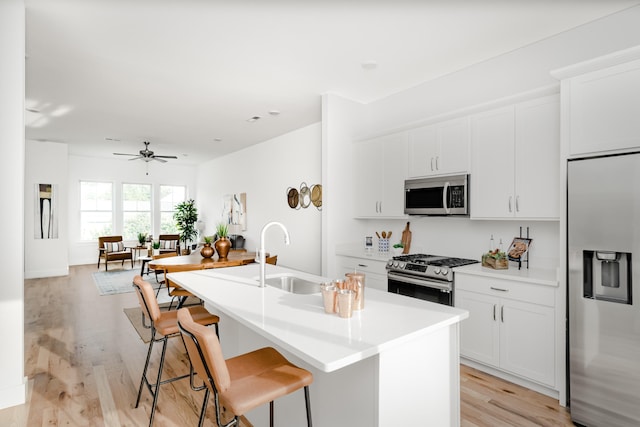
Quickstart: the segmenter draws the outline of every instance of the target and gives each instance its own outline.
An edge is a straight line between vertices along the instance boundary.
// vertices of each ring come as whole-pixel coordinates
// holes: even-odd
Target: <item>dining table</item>
[[[148,261],[149,268],[155,270],[162,270],[166,267],[177,266],[192,266],[194,269],[204,265],[204,269],[220,268],[238,266],[249,264],[255,262],[255,252],[248,252],[244,249],[230,250],[226,259],[220,259],[217,253],[211,258],[205,258],[201,255],[199,250],[192,251],[190,255],[184,255],[152,259]]]

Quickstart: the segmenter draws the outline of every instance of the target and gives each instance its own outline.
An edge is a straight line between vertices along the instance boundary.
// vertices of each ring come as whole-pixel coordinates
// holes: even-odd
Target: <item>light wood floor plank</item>
[[[25,374],[29,379],[27,404],[0,410],[0,425],[9,427],[56,426],[144,426],[148,424],[151,399],[148,391],[144,389],[139,409],[134,406],[147,349],[123,313],[123,308],[139,306],[134,293],[105,296],[99,295],[91,277],[97,266],[93,265],[71,267],[68,276],[25,280]],[[568,412],[552,399],[465,366],[461,366],[461,423],[462,427],[529,426],[572,426]],[[190,390],[189,381],[186,379],[162,386],[154,426],[159,427],[196,426],[204,393]],[[187,373],[189,369],[187,356],[180,338],[170,340],[167,352],[166,375]],[[205,426],[215,427],[213,403],[209,402]],[[160,351],[158,347],[152,360],[152,371],[156,370]],[[428,420],[416,420],[415,427],[429,425]],[[251,427],[250,423],[243,419],[241,427]]]

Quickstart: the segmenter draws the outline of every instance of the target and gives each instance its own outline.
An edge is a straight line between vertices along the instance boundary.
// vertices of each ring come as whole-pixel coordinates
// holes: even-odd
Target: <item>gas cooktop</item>
[[[386,268],[390,272],[395,272],[413,276],[449,281],[453,281],[453,273],[452,268],[477,263],[477,260],[425,254],[410,254],[406,255],[395,256],[387,262]]]

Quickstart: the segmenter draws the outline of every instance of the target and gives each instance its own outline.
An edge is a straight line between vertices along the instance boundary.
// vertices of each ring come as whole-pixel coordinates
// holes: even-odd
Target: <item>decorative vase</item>
[[[215,244],[215,248],[218,253],[220,261],[221,260],[226,260],[228,254],[231,247],[231,243],[229,239],[226,237],[222,237],[216,241]]]
[[[160,253],[160,249],[154,249],[152,250],[153,255],[159,255]]]
[[[204,245],[200,252],[203,258],[210,258],[214,255],[215,251],[212,247],[210,243],[204,243]]]

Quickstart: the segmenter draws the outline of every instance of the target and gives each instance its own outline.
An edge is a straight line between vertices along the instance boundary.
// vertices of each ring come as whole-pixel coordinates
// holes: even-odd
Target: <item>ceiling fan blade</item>
[[[144,159],[144,156],[139,155],[130,159],[129,160],[129,161],[141,159]]]
[[[159,157],[163,157],[161,156],[156,156],[149,158],[160,162],[165,163],[168,161],[161,158],[157,158]]]
[[[122,153],[112,153],[115,155],[131,156],[138,156],[138,154],[134,154]]]
[[[155,158],[159,158],[174,159],[178,159],[178,157],[176,156],[171,156],[157,155],[152,156]]]

